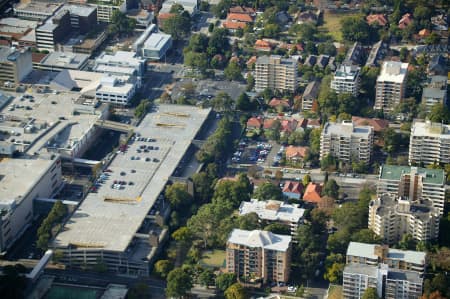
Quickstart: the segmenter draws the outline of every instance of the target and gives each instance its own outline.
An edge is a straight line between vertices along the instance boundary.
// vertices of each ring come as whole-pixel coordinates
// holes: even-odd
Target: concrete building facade
[[[409,151],[409,158],[408,160],[410,165],[421,165],[419,164],[427,165],[435,163],[441,163],[446,164],[450,163],[450,125],[446,125],[441,123],[433,123],[429,121],[423,122],[419,121],[415,121],[411,129]]]
[[[237,229],[233,229],[227,242],[226,257],[226,262],[227,272],[236,274],[239,279],[252,279],[256,282],[261,280],[263,283],[272,282],[282,282],[286,283],[289,279],[292,247],[291,240],[291,236],[279,235],[270,232],[257,230],[250,231]]]
[[[381,72],[377,79],[376,87],[375,110],[381,110],[386,113],[392,113],[395,108],[403,101],[405,94],[407,73],[408,71],[408,63],[404,63],[392,61],[385,61],[382,66]]]
[[[377,189],[378,196],[385,194],[391,194],[398,197],[403,197],[408,199],[413,202],[428,200],[432,202],[432,206],[437,210],[440,216],[442,216],[444,207],[445,195],[445,176],[443,170],[404,166],[384,165],[381,167]]]
[[[262,91],[267,88],[274,90],[295,92],[297,88],[297,64],[296,60],[283,58],[280,56],[272,55],[270,56],[262,56],[257,59],[255,66],[255,90],[258,92]]]
[[[326,123],[321,133],[320,152],[320,160],[330,154],[344,163],[361,162],[368,164],[371,159],[373,140],[374,132],[372,126],[355,126],[352,121],[348,122],[345,121],[339,124],[337,123]]]
[[[31,52],[28,48],[19,50],[15,48],[5,47],[0,47],[0,82],[20,83],[20,81],[26,77],[32,70],[32,57]]]
[[[344,93],[349,93],[353,95],[353,96],[357,96],[359,92],[360,84],[360,66],[342,64],[336,71],[330,84],[331,89],[333,89],[337,94]]]

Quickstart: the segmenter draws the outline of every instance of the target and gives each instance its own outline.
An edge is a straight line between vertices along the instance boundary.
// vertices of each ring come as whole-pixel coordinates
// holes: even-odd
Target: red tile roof
[[[263,124],[263,128],[266,129],[270,129],[273,125],[273,124],[276,119],[265,119]]]
[[[379,133],[380,132],[389,127],[389,121],[384,119],[374,118],[367,118],[355,116],[352,117],[352,122],[356,125],[360,126],[364,125],[368,125],[373,127],[375,132]]]
[[[388,22],[386,18],[383,14],[374,14],[372,15],[368,15],[366,18],[367,23],[370,25],[377,23],[381,26],[386,26],[386,25]]]
[[[245,14],[229,13],[227,16],[226,20],[229,21],[235,21],[244,22],[248,23],[253,22],[253,18],[249,15]]]
[[[412,24],[412,15],[410,13],[406,13],[408,14],[403,15],[398,24],[400,24],[397,26],[401,29],[403,29],[406,28],[411,22]]]
[[[298,121],[294,119],[290,119],[288,120],[282,120],[281,123],[281,130],[284,132],[288,132],[290,133],[296,130]]]
[[[247,127],[260,128],[261,128],[262,124],[263,124],[263,120],[260,118],[255,117],[251,117],[247,122]]]
[[[246,27],[247,23],[241,22],[230,22],[226,21],[224,22],[223,23],[223,27],[227,29],[233,30],[240,29],[244,29]]]
[[[291,181],[286,181],[284,186],[282,192],[287,192],[291,193],[302,194],[304,188],[301,182]]]
[[[290,107],[289,102],[288,100],[284,99],[276,98],[272,98],[270,102],[267,104],[271,107],[276,107],[281,105],[282,106],[288,108]]]
[[[270,42],[262,40],[256,40],[254,48],[257,49],[262,50],[266,50],[270,51],[272,48],[272,44]]]
[[[288,146],[285,151],[286,157],[287,159],[300,158],[304,158],[306,154],[309,149],[309,147],[299,146],[294,146],[290,145],[292,146]]]
[[[308,185],[303,196],[303,201],[304,201],[312,203],[319,203],[321,199],[321,197],[322,185],[320,184],[311,182]]]

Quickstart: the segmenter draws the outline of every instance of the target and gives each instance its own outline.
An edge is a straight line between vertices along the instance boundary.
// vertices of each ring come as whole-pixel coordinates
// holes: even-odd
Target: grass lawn
[[[341,25],[340,20],[345,17],[358,15],[358,13],[350,12],[352,13],[334,13],[324,12],[323,18],[324,22],[324,24],[318,29],[324,29],[328,31],[335,41],[342,41]]]
[[[200,264],[201,264],[208,267],[217,268],[223,267],[225,264],[226,251],[224,250],[213,250],[211,251],[204,251],[202,254],[202,259],[200,260]]]
[[[328,298],[329,299],[342,299],[343,297],[342,290],[342,286],[336,285],[331,285],[329,289]]]

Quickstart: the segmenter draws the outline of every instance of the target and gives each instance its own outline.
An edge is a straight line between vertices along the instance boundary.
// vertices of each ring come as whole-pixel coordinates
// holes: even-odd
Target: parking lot
[[[238,150],[234,153],[231,160],[233,163],[246,164],[257,164],[255,163],[261,164],[265,162],[272,148],[272,144],[265,142],[245,141],[241,141],[238,146]]]
[[[172,98],[177,99],[184,95],[183,91],[184,87],[191,84],[195,86],[195,97],[200,100],[209,99],[215,97],[218,93],[223,92],[229,94],[232,99],[236,100],[241,93],[245,91],[246,85],[238,82],[220,81],[213,80],[209,79],[199,81],[194,78],[182,78],[176,82],[172,90]]]

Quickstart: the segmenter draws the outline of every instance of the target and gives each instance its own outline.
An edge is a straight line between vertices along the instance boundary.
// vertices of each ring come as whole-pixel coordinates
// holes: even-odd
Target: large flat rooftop
[[[156,112],[149,113],[135,130],[136,135],[140,137],[136,140],[131,140],[126,151],[118,153],[109,166],[109,175],[99,187],[96,193],[89,193],[84,201],[65,226],[64,230],[55,238],[54,247],[66,247],[72,245],[82,249],[88,248],[122,252],[126,250],[147,215],[157,200],[164,187],[209,114],[211,109],[203,109],[187,106],[160,105]],[[120,188],[114,188],[114,182],[122,181],[127,183]]]
[[[424,183],[444,185],[445,181],[444,171],[440,169],[432,169],[416,167],[405,166],[387,165],[383,165],[380,174],[380,179],[385,180],[395,180],[399,181],[403,175],[407,174],[411,174],[413,169],[418,174],[423,177],[423,181]]]
[[[411,133],[414,136],[422,136],[438,138],[445,139],[450,139],[450,125],[446,125],[441,123],[424,122],[416,121],[413,124],[412,128]]]
[[[350,122],[345,122],[341,123],[327,123],[324,128],[324,134],[329,135],[336,135],[340,136],[351,137],[368,138],[373,132],[373,127],[369,126],[357,126]]]
[[[5,158],[0,161],[0,209],[9,207],[15,202],[20,201],[28,193],[30,189],[38,183],[42,176],[51,166],[54,162],[53,160],[35,159],[13,159]]]

